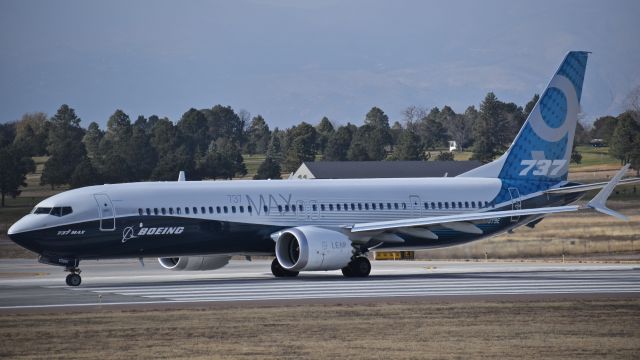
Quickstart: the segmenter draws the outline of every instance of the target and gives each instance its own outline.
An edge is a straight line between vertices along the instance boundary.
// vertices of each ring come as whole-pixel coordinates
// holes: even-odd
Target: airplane
[[[109,184],[69,190],[43,200],[27,215],[10,227],[7,234],[14,242],[39,254],[39,262],[64,267],[67,272],[66,285],[77,286],[81,284],[79,262],[85,260],[156,257],[164,268],[176,271],[214,270],[225,266],[233,255],[275,255],[270,269],[275,277],[294,277],[300,272],[341,270],[345,277],[367,277],[372,269],[366,254],[373,249],[417,250],[457,245],[501,234],[523,225],[534,227],[544,216],[556,213],[595,210],[622,219],[626,217],[606,207],[606,201],[616,185],[636,182],[640,179],[621,180],[630,165],[624,166],[609,182],[584,185],[568,181],[567,177],[587,60],[589,52],[571,51],[566,56],[508,150],[498,159],[455,177],[435,178],[194,181],[185,181],[183,173],[177,181]],[[572,204],[592,189],[602,190],[584,206]]]

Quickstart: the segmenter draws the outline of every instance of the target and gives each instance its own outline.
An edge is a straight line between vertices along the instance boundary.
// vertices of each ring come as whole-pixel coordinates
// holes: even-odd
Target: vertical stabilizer
[[[508,150],[498,160],[460,175],[464,177],[484,177],[499,178],[510,186],[517,187],[522,195],[546,189],[567,179],[568,169],[571,157],[574,137],[580,105],[580,101],[587,60],[589,52],[571,51],[566,56]]]

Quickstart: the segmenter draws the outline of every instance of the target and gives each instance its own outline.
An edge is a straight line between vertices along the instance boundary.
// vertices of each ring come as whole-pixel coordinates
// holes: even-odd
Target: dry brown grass
[[[309,305],[305,306],[212,308],[173,310],[134,311],[114,310],[95,313],[5,314],[0,318],[0,357],[25,359],[40,358],[101,358],[120,359],[143,358],[319,358],[416,359],[429,358],[636,358],[640,351],[640,299],[619,299],[615,300],[570,300],[515,302],[408,303],[353,305]]]

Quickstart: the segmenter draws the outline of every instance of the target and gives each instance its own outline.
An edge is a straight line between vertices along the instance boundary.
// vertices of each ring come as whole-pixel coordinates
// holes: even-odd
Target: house
[[[443,177],[447,176],[452,177],[464,173],[483,164],[478,161],[322,161],[318,162],[304,162],[288,179],[335,179],[368,178]]]

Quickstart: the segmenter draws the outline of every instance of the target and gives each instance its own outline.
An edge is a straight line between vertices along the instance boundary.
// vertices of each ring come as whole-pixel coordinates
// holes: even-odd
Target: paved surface
[[[270,272],[270,261],[233,261],[226,268],[205,272],[174,272],[163,269],[149,258],[143,268],[137,261],[118,261],[86,262],[82,264],[83,284],[75,289],[64,285],[65,273],[60,268],[39,264],[34,260],[0,260],[0,310],[56,308],[64,309],[106,305],[177,304],[205,302],[293,302],[318,299],[356,300],[360,299],[443,298],[466,296],[489,296],[506,298],[513,295],[528,296],[568,294],[575,296],[598,294],[640,296],[640,265],[610,264],[492,263],[464,262],[382,261],[374,262],[371,277],[364,279],[346,279],[337,271],[301,274],[298,278],[274,279]]]

